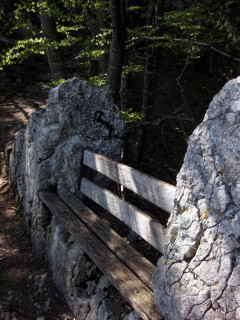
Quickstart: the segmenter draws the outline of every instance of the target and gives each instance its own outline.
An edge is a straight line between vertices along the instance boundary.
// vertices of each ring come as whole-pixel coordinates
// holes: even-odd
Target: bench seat
[[[112,283],[122,295],[132,306],[144,320],[158,320],[163,319],[159,312],[155,309],[154,299],[152,289],[152,277],[155,267],[105,223],[75,195],[71,194],[58,196],[51,191],[39,191],[39,196],[42,201],[57,218],[61,225],[79,241],[81,247],[90,258],[109,279]]]

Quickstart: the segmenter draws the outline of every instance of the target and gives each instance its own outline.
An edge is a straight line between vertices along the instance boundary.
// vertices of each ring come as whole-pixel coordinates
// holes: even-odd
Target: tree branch
[[[189,122],[195,125],[197,125],[199,122],[196,121],[196,119],[187,117],[181,117],[170,115],[162,115],[160,118],[153,120],[152,119],[148,120],[138,121],[137,123],[133,124],[127,129],[125,131],[124,137],[125,136],[130,133],[128,132],[133,132],[138,129],[143,127],[150,126],[159,126],[162,122],[167,121],[180,121]]]
[[[18,42],[16,40],[8,38],[2,35],[0,35],[0,42],[1,42],[7,45],[14,45]]]
[[[210,50],[214,51],[217,53],[222,55],[235,61],[240,61],[240,58],[237,58],[210,45],[206,43],[201,42],[190,39],[181,38],[163,37],[155,37],[141,36],[143,37],[134,38],[127,41],[126,40],[126,44],[137,41],[141,40],[156,41],[160,41],[179,42],[186,43],[188,44],[195,45],[207,48]]]
[[[197,123],[197,121],[195,119],[187,117],[181,117],[169,115],[162,115],[162,117],[158,119],[154,120],[144,120],[139,122],[140,127],[141,126],[145,126],[150,125],[157,126],[164,121],[172,120],[173,121],[184,121],[193,123]]]

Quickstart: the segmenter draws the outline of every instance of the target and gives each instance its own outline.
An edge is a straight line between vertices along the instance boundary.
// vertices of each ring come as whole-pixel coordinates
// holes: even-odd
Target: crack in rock
[[[41,259],[48,256],[52,271],[54,280],[58,288],[63,294],[77,318],[82,319],[95,319],[98,313],[110,319],[111,311],[105,298],[107,294],[106,285],[101,287],[97,285],[103,275],[95,270],[95,277],[91,276],[91,280],[87,275],[87,261],[81,248],[81,244],[70,237],[68,233],[60,227],[57,220],[39,200],[38,193],[39,189],[50,189],[60,193],[73,193],[78,190],[82,153],[86,148],[116,160],[120,158],[122,142],[120,138],[123,134],[124,127],[118,108],[113,102],[110,91],[88,85],[86,81],[75,78],[51,90],[47,102],[46,110],[40,113],[35,113],[30,117],[28,126],[19,133],[9,156],[9,169],[11,182],[17,184],[18,193],[24,210],[24,218],[28,223],[28,227],[32,240],[34,255]],[[100,118],[93,115],[100,111]]]
[[[202,123],[196,128],[189,140],[187,151],[182,168],[177,176],[177,187],[173,210],[170,217],[166,234],[166,241],[165,254],[160,259],[153,277],[153,287],[156,305],[166,320],[197,319],[216,319],[220,320],[227,319],[236,320],[240,319],[240,219],[239,215],[240,201],[240,171],[239,167],[240,151],[240,132],[239,128],[240,118],[240,77],[228,82],[212,100]]]

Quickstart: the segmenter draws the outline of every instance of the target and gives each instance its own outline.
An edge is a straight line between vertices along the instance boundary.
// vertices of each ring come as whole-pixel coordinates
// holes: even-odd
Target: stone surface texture
[[[212,101],[202,123],[195,130],[189,140],[188,148],[182,168],[177,177],[177,186],[174,209],[169,219],[165,254],[159,261],[153,280],[154,292],[156,304],[167,320],[179,320],[183,319],[196,320],[204,319],[208,320],[221,319],[235,320],[240,319],[240,166],[240,77],[228,82]]]
[[[114,104],[109,91],[88,85],[85,81],[74,78],[50,91],[45,111],[36,112],[30,117],[28,126],[21,130],[12,146],[8,145],[6,153],[9,165],[8,171],[11,182],[16,185],[19,197],[23,208],[26,225],[31,236],[35,256],[41,259],[48,257],[56,285],[64,295],[71,308],[78,319],[115,319],[116,315],[112,309],[109,293],[114,291],[110,284],[92,262],[84,254],[79,243],[60,226],[58,222],[42,204],[38,196],[38,191],[42,189],[51,189],[60,193],[77,192],[79,185],[82,152],[84,147],[115,159],[119,159],[122,141],[121,137],[124,129],[118,108]]]

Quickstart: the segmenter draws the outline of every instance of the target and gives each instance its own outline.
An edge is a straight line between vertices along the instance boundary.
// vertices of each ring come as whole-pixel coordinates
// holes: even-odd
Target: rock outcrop
[[[196,320],[204,319],[208,320],[223,319],[235,320],[240,319],[240,166],[240,77],[227,83],[211,103],[203,121],[196,129],[189,140],[189,144],[182,168],[177,178],[177,187],[174,210],[169,220],[165,254],[159,261],[153,280],[155,300],[159,309],[168,320],[179,320],[183,319]]]
[[[159,260],[153,279],[153,286],[156,305],[167,320],[229,319],[234,320],[240,319],[240,151],[240,77],[227,83],[211,103],[203,121],[197,128],[189,139],[189,145],[182,168],[177,178],[177,187],[174,208],[168,224],[165,255]],[[74,78],[50,91],[46,110],[34,113],[31,117],[28,126],[20,132],[13,146],[8,145],[6,153],[9,161],[9,175],[11,182],[16,185],[23,208],[25,221],[32,240],[34,253],[39,258],[48,258],[56,285],[63,294],[78,319],[104,319],[113,320],[120,317],[126,320],[139,318],[135,312],[131,312],[106,278],[82,251],[81,244],[68,233],[42,204],[38,196],[39,189],[51,189],[61,193],[75,192],[78,190],[82,151],[87,148],[115,159],[119,159],[122,141],[123,126],[118,109],[113,103],[110,92],[96,87],[91,87],[84,81]],[[125,307],[119,309],[120,304]]]
[[[30,118],[28,126],[18,134],[10,160],[10,180],[16,182],[19,197],[23,206],[26,222],[30,229],[36,255],[41,257],[45,250],[46,226],[49,222],[49,216],[42,207],[37,194],[40,189],[53,189],[60,193],[68,193],[78,191],[82,152],[85,147],[116,159],[120,156],[121,137],[123,126],[118,109],[113,103],[110,92],[96,87],[91,87],[85,82],[76,78],[50,90],[45,112],[35,112]]]
[[[31,236],[35,256],[41,259],[48,258],[53,274],[54,281],[59,289],[64,295],[71,308],[79,319],[115,319],[116,315],[109,294],[109,290],[113,293],[113,289],[107,280],[83,252],[80,244],[60,226],[57,220],[42,204],[38,196],[38,190],[43,189],[50,189],[65,193],[78,191],[82,152],[83,148],[87,148],[115,159],[119,159],[122,141],[123,125],[118,108],[114,104],[109,91],[90,86],[84,81],[75,78],[51,90],[45,111],[35,112],[30,118],[28,126],[19,133],[11,151],[9,145],[7,151],[9,162],[9,178],[16,186],[23,209],[26,225]]]

